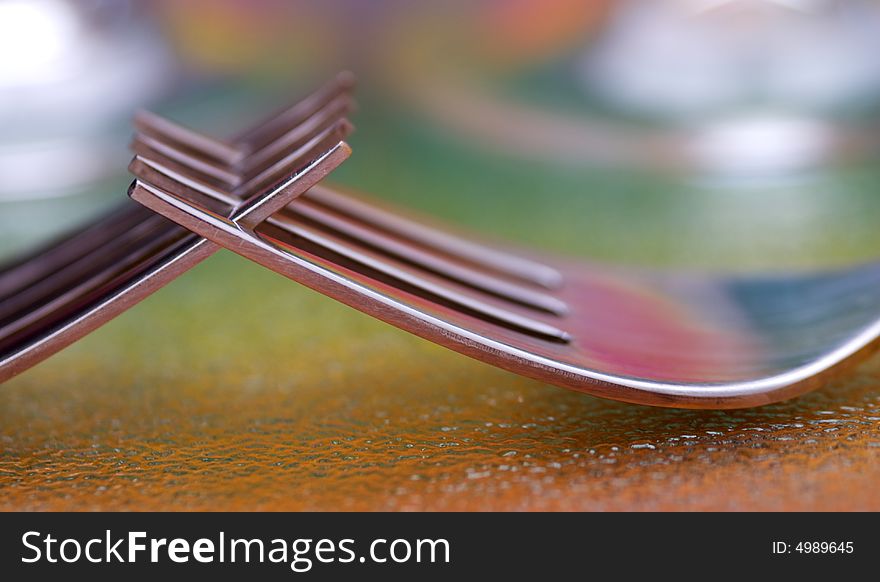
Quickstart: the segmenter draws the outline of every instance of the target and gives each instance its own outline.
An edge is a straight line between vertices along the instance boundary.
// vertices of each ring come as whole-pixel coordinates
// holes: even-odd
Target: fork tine
[[[263,122],[234,136],[231,141],[244,150],[246,155],[263,148],[285,133],[291,127],[299,124],[312,115],[326,102],[332,100],[342,94],[350,93],[354,89],[356,82],[355,77],[350,71],[344,71],[337,74],[335,78],[324,86],[309,96],[295,104],[269,115]]]
[[[0,280],[5,282],[5,293],[0,308],[0,327],[16,313],[34,310],[42,302],[53,302],[54,297],[65,294],[66,286],[75,285],[79,279],[101,272],[105,265],[118,259],[122,248],[128,239],[137,240],[143,223],[156,223],[156,217],[151,213],[145,213],[140,206],[134,205],[127,210],[112,214],[105,220],[99,220],[95,227],[77,235],[63,246],[67,251],[51,249],[44,265],[42,261],[28,268],[33,263],[22,263],[16,273]],[[306,124],[310,132],[300,136],[302,145],[274,165],[275,173],[291,170],[293,166],[310,155],[314,156],[320,148],[326,149],[346,135],[350,127],[343,122],[338,123],[322,130],[323,124]],[[93,252],[100,249],[106,245],[110,250],[97,257]],[[236,197],[225,201],[229,207],[239,202]]]
[[[562,283],[562,277],[556,269],[521,256],[515,255],[450,234],[442,229],[429,226],[429,221],[409,219],[395,212],[384,209],[375,203],[360,200],[355,196],[323,186],[319,186],[308,193],[308,198],[338,213],[376,227],[428,250],[440,253],[498,275],[529,284],[549,289],[557,289]],[[163,127],[151,127],[152,135],[164,143],[163,154],[180,159],[180,145],[174,145],[177,141],[176,130],[190,131],[164,119]],[[185,151],[188,161],[196,157],[199,161],[189,165],[195,168],[204,163],[218,164],[217,160],[211,160],[209,153],[194,149]],[[194,170],[178,167],[179,173],[192,175]],[[212,180],[213,187],[224,189],[229,186]],[[210,139],[197,133],[201,139]]]
[[[192,142],[197,139],[208,141],[228,147],[233,147],[221,142],[216,142],[183,126],[177,125],[153,114],[144,114],[139,117],[131,149],[136,153],[142,153],[142,148],[146,147],[170,157],[185,156],[189,161],[189,165],[201,175],[212,180],[214,184],[225,189],[235,188],[245,181],[252,178],[268,166],[284,157],[286,151],[299,147],[314,134],[331,126],[353,109],[353,102],[349,96],[343,95],[324,104],[311,115],[298,124],[290,127],[273,141],[234,164],[218,161],[205,151],[196,149]],[[160,120],[156,126],[150,125],[156,120]],[[188,136],[181,141],[181,134]]]
[[[402,251],[406,251],[409,259],[419,258],[416,267],[429,270],[433,267],[440,267],[441,272],[455,282],[468,284],[472,287],[515,303],[557,315],[565,313],[566,307],[563,302],[554,297],[537,293],[491,276],[484,276],[476,269],[443,258],[431,253],[432,249],[420,249],[409,244],[394,244],[393,238],[366,228],[366,224],[354,224],[350,216],[328,215],[327,208],[311,205],[307,203],[308,198],[297,205],[284,211],[283,218],[276,217],[272,220],[276,227],[288,230],[302,230],[302,225],[295,225],[295,220],[302,220],[302,213],[308,213],[314,220],[318,214],[320,226],[333,232],[333,222],[337,228],[336,234],[339,234],[339,225],[345,226],[343,235],[350,236],[354,230],[359,236],[353,237],[362,244],[366,236],[372,243],[381,242],[384,251],[397,251],[398,260]],[[203,151],[194,156],[178,150],[171,144],[163,143],[163,147],[158,151],[143,151],[145,164],[154,163],[157,157],[165,167],[153,167],[160,172],[171,173],[171,180],[160,180],[154,173],[153,180],[161,181],[161,186],[172,191],[180,191],[182,186],[173,184],[175,178],[189,184],[188,193],[191,197],[199,191],[205,192],[205,182],[198,180],[192,170],[205,170],[203,164],[207,163]],[[510,257],[505,254],[480,253],[478,248],[477,258],[496,260],[496,271],[513,271],[515,275],[527,274],[531,283],[547,287],[558,285],[558,275],[556,271],[528,261]],[[269,167],[265,169],[261,175],[238,187],[237,192],[260,190],[260,178],[273,175],[273,168]],[[485,316],[510,324],[504,311],[499,319],[492,306],[480,305],[478,309]],[[473,298],[458,295],[454,301],[460,308],[471,309]],[[406,231],[407,223],[401,229],[399,223],[391,222],[388,226],[398,234],[411,234]],[[217,171],[202,172],[203,177],[216,176],[226,170],[222,167]],[[220,193],[221,199],[224,184],[215,182],[212,184],[219,187],[214,193]],[[565,337],[559,330],[552,330],[547,336]],[[497,259],[502,257],[506,260],[502,269],[497,269]],[[327,206],[333,206],[333,202],[338,202],[338,197],[333,198],[331,191],[330,202]],[[531,328],[531,333],[538,335],[543,333],[540,329]],[[260,160],[251,163],[256,166],[267,156],[260,156]],[[173,164],[169,164],[168,156],[176,158]],[[426,283],[419,286],[423,291],[430,285]],[[450,301],[448,292],[441,300]],[[158,137],[159,142],[169,141]],[[513,269],[521,268],[519,274]],[[449,237],[457,243],[457,238]],[[513,321],[514,328],[519,324]],[[225,186],[232,181],[227,180]],[[154,161],[150,162],[150,156]],[[210,209],[210,203],[206,206]]]
[[[503,307],[495,300],[476,297],[472,291],[453,281],[428,274],[418,272],[411,267],[392,261],[387,257],[329,234],[315,231],[295,217],[286,216],[282,219],[268,218],[271,224],[279,226],[278,230],[301,238],[318,247],[324,255],[329,253],[350,263],[356,263],[362,271],[366,271],[380,280],[395,280],[398,286],[438,304],[452,306],[462,312],[477,316],[485,320],[541,338],[561,342],[567,341],[567,334],[555,327],[532,317],[526,316],[510,306]],[[200,191],[191,184],[177,182],[173,177],[161,172],[155,163],[141,157],[133,169],[139,180],[131,194],[133,198],[145,204],[144,200],[163,201],[164,212],[170,212],[179,219],[188,213],[190,217],[194,216],[191,209],[170,209],[175,198],[178,203],[184,200],[180,195],[195,193],[197,202],[185,201],[191,207],[204,206],[204,190]],[[261,214],[254,217],[254,211],[250,209],[239,216],[236,221],[242,224],[247,217],[253,225],[277,211],[277,204],[270,208],[271,196],[259,195],[253,199],[253,204],[261,208]]]
[[[270,190],[255,195],[244,203],[227,219],[232,228],[249,227],[257,224],[276,211],[276,207],[286,205],[322,179],[350,155],[352,149],[343,141],[338,141],[331,148],[309,162],[308,166],[275,184]],[[160,188],[139,178],[134,181],[129,189],[129,196],[138,201],[155,198],[150,193],[163,192]],[[150,165],[131,164],[139,170]],[[220,216],[215,213],[205,210],[209,215]],[[183,201],[179,200],[180,206],[187,206]],[[178,197],[170,196],[176,201]]]
[[[0,338],[0,382],[4,382],[54,354],[139,302],[215,252],[218,247],[204,239],[188,232],[180,242],[164,252],[148,257],[125,272],[62,308],[57,309],[38,322],[31,322],[28,327],[8,337]]]
[[[67,234],[5,266],[0,273],[0,302],[18,290],[25,288],[77,259],[81,256],[91,252],[151,215],[138,204],[123,204],[100,217],[85,229]]]
[[[159,216],[154,215],[131,227],[108,243],[107,248],[99,258],[92,253],[86,254],[5,300],[0,306],[0,337],[12,330],[9,326],[13,320],[31,312],[45,313],[47,306],[57,307],[59,297],[66,297],[70,288],[87,289],[102,284],[117,268],[117,264],[139,247],[150,248],[154,237],[162,238],[168,230],[174,230],[176,226]],[[336,127],[317,135],[309,142],[286,158],[286,165],[281,168],[279,180],[293,172],[299,172],[305,163],[318,157],[341,140],[346,128],[343,121]],[[226,208],[235,204],[239,199],[224,200]],[[260,209],[261,216],[265,209]]]
[[[278,230],[285,232],[287,237],[294,235],[308,241],[321,248],[325,255],[329,252],[351,262],[357,263],[375,276],[396,281],[398,286],[405,286],[412,292],[440,304],[453,305],[460,311],[474,314],[487,320],[540,337],[557,341],[566,341],[566,334],[555,327],[522,314],[491,300],[480,299],[474,296],[471,291],[454,282],[418,272],[410,266],[394,261],[363,247],[327,234],[322,234],[310,228],[289,212],[300,207],[300,203],[292,205],[267,219]],[[187,185],[163,173],[153,160],[138,158],[139,167],[133,165],[133,173],[146,184],[161,191],[174,192],[179,197],[198,200],[198,204],[203,205],[207,195],[208,201],[225,195],[206,190],[191,182]]]
[[[213,139],[149,111],[143,110],[136,112],[133,123],[136,131],[152,137],[163,136],[165,140],[171,140],[181,149],[191,152],[200,152],[207,155],[211,161],[235,167],[250,155],[270,145],[285,134],[305,122],[331,102],[350,93],[354,85],[354,77],[350,72],[339,73],[333,80],[310,95],[268,117],[251,129],[243,132],[231,143]]]
[[[83,303],[89,296],[149,258],[162,254],[179,243],[187,234],[170,221],[162,220],[163,224],[154,228],[149,234],[128,241],[113,252],[113,260],[103,261],[100,267],[77,270],[71,283],[54,294],[33,301],[33,305],[23,307],[17,316],[8,318],[0,323],[0,353],[4,352],[7,347],[33,331],[45,327],[46,323],[69,311],[73,306]]]
[[[158,155],[136,154],[129,167],[130,172],[143,181],[165,188],[171,188],[186,192],[188,196],[197,199],[199,204],[214,212],[221,212],[223,208],[242,200],[241,196],[214,188],[195,177],[188,175],[186,166],[171,161]],[[292,171],[294,176],[301,171],[301,161],[317,159],[329,151],[333,151],[342,140],[348,129],[347,121],[343,120],[335,127],[321,133],[288,157],[286,163],[276,165],[274,173],[266,178],[267,190],[276,190],[284,183],[290,180]],[[246,216],[251,221],[261,221],[277,210],[278,199],[274,198],[264,206],[255,207],[249,210]],[[260,198],[262,192],[257,192],[240,204],[245,206]],[[314,173],[318,180],[322,177]],[[237,220],[245,217],[239,216]]]
[[[365,253],[303,229],[298,229],[297,234],[304,237],[324,254],[335,254],[367,268],[366,273],[378,273],[405,285],[406,289],[397,288],[442,306],[453,306],[457,312],[555,343],[566,343],[571,340],[567,333],[539,320],[475,299],[464,292],[460,292],[446,285],[439,285],[404,270],[399,270]],[[243,231],[234,220],[229,220],[193,204],[184,198],[138,179],[128,193],[133,199],[189,229],[211,240],[283,274],[290,276],[290,271],[284,267],[284,253],[269,256],[261,246],[249,244],[254,240],[242,235]],[[303,272],[296,280],[314,288],[322,287],[314,281],[316,274]],[[356,304],[358,300],[354,296],[338,297],[348,304]],[[299,248],[295,241],[284,240],[295,248]],[[333,259],[334,266],[348,267]],[[329,273],[318,277],[330,278]],[[384,282],[378,276],[375,281]]]
[[[272,204],[286,204],[325,176],[349,156],[350,150],[344,142],[339,142],[336,134],[323,138],[304,154],[305,162],[292,169],[287,179],[279,182],[270,195],[243,203],[233,216],[237,220],[250,220],[258,222],[264,212],[271,212]],[[156,228],[161,228],[157,237],[142,236],[120,248],[118,253],[123,258],[111,261],[103,268],[87,277],[79,277],[77,286],[57,299],[79,301],[84,293],[90,293],[101,288],[122,269],[150,257],[172,245],[188,233],[162,217],[154,214],[152,218],[160,221]],[[0,330],[0,346],[6,345],[16,337],[9,338],[41,316],[50,315],[58,310],[60,301],[53,301],[42,308],[28,313],[25,317],[2,323]]]
[[[135,175],[147,179],[162,179],[158,177],[152,178],[157,172],[173,178],[178,182],[192,187],[191,193],[202,197],[202,203],[212,210],[219,212],[223,205],[233,205],[245,197],[267,189],[280,180],[285,178],[300,160],[308,159],[342,140],[350,133],[351,127],[347,120],[342,119],[314,135],[253,179],[247,189],[243,187],[231,192],[218,186],[213,180],[190,167],[190,155],[169,146],[161,151],[155,150],[136,140],[135,157],[129,167],[129,171]],[[207,200],[201,195],[207,195]]]
[[[330,141],[341,141],[353,131],[353,125],[346,119],[342,119],[323,130],[288,154],[260,172],[252,178],[240,185],[235,191],[237,195],[244,196],[265,190],[271,186],[277,179],[278,174],[295,158],[323,143]]]
[[[134,114],[133,125],[135,131],[152,137],[154,133],[167,136],[172,139],[182,147],[192,150],[202,152],[214,160],[231,165],[238,164],[245,154],[239,147],[208,137],[169,120],[151,111],[141,109]]]
[[[129,203],[97,220],[89,227],[31,255],[28,261],[20,261],[0,269],[0,287],[4,298],[15,298],[14,302],[3,301],[0,305],[0,383],[51,355],[122,312],[217,250],[217,246],[138,205]],[[291,127],[289,121],[274,128],[288,144],[311,137],[295,152],[272,164],[277,173],[274,179],[275,190],[266,198],[248,201],[230,200],[220,208],[224,215],[231,215],[244,224],[256,223],[276,206],[285,204],[316,183],[346,158],[351,150],[340,139],[351,129],[343,123],[324,128],[313,120],[305,119],[306,128]],[[330,112],[346,111],[343,100],[327,105]],[[322,100],[315,98],[310,106],[320,110]],[[12,313],[14,307],[28,307],[24,312]]]
[[[250,179],[263,168],[280,159],[288,149],[297,147],[310,133],[324,129],[332,124],[337,120],[351,114],[355,108],[353,100],[346,94],[335,99],[306,119],[261,148],[244,158],[237,168],[240,176],[243,180]]]
[[[218,246],[183,229],[176,227],[170,231],[175,238],[155,251],[134,257],[134,264],[124,272],[106,280],[106,272],[100,275],[105,278],[98,282],[89,279],[82,284],[92,284],[89,290],[76,289],[60,299],[65,303],[36,318],[28,318],[18,325],[10,321],[9,329],[15,328],[10,334],[0,337],[0,383],[61,349],[144,298],[215,252]],[[269,211],[274,204],[285,204],[316,183],[348,157],[351,149],[343,142],[338,142],[328,150],[302,165],[267,195],[245,203],[232,213],[233,218],[245,224],[250,220],[258,220],[263,212]]]
[[[188,156],[189,160],[190,172],[195,172],[212,182],[215,186],[231,190],[238,186],[242,180],[235,171],[194,156]],[[129,148],[135,155],[147,155],[151,151],[155,151],[166,157],[173,157],[178,150],[162,141],[145,134],[136,134],[134,139]]]
[[[558,298],[530,288],[520,283],[485,274],[479,270],[443,255],[401,241],[368,224],[363,224],[310,202],[311,190],[296,204],[282,210],[274,223],[280,228],[284,228],[288,219],[295,218],[300,219],[304,216],[318,222],[322,229],[350,238],[362,245],[372,246],[397,259],[407,261],[417,268],[438,273],[456,282],[505,300],[547,313],[561,315],[566,312],[566,305]],[[204,199],[204,194],[215,201],[227,201],[231,196],[187,171],[186,163],[174,163],[158,152],[144,152],[139,162],[151,166],[154,171],[131,168],[134,174],[166,190],[178,192],[184,189],[188,198],[198,200],[201,205],[216,212],[216,202]],[[175,158],[179,161],[185,162],[189,156],[183,152],[174,152]]]
[[[567,312],[567,305],[556,297],[518,282],[499,277],[428,249],[421,248],[385,232],[373,225],[362,223],[313,202],[311,190],[301,200],[272,217],[272,223],[282,229],[289,218],[295,217],[299,220],[304,220],[321,229],[376,250],[405,263],[439,275],[485,293],[532,309],[559,316]]]
[[[276,227],[280,223],[273,216],[267,220],[269,226],[260,225],[260,232],[273,235],[276,240],[296,248],[303,248],[378,281],[389,282],[400,289],[433,302],[508,328],[551,341],[565,343],[569,341],[568,333],[533,316],[526,315],[519,310],[494,300],[477,297],[472,290],[453,281],[417,271],[407,265],[395,262],[387,257],[330,234],[317,231],[296,218],[285,217],[282,228]],[[296,239],[307,241],[305,245]]]
[[[95,257],[93,253],[88,253],[52,272],[28,286],[5,298],[0,305],[0,328],[16,317],[34,309],[39,305],[61,294],[68,288],[104,269],[107,264],[112,264],[122,258],[133,247],[148,244],[154,235],[159,235],[162,229],[170,229],[169,222],[154,216],[133,225],[113,239],[113,243],[101,249],[101,257]]]
[[[181,147],[174,140],[151,128],[144,132],[140,131],[136,132],[130,147],[135,154],[149,155],[160,154],[165,158],[185,163],[190,174],[198,175],[216,187],[228,190],[241,187],[243,182],[253,179],[268,168],[290,157],[289,151],[299,149],[317,134],[328,131],[342,119],[349,108],[347,102],[338,103],[332,102],[296,127],[256,154],[258,159],[247,161],[247,171],[240,171],[207,158],[204,153]]]
[[[468,262],[475,266],[501,275],[549,289],[556,289],[564,282],[561,274],[554,268],[535,261],[481,244],[470,241],[467,237],[458,236],[443,229],[432,227],[429,219],[411,219],[397,212],[389,210],[372,201],[361,200],[357,196],[320,185],[310,191],[309,199],[335,211],[365,223],[380,227],[390,233],[429,249],[433,249]]]
[[[85,255],[100,248],[151,215],[139,204],[124,204],[93,221],[88,227],[54,240],[35,251],[10,263],[0,266],[0,302],[19,290],[25,289]],[[322,120],[331,119],[334,113],[342,115],[353,107],[347,95],[353,85],[353,77],[348,73],[341,73],[334,81],[283,111],[284,122],[273,122],[273,117],[265,121],[263,131],[273,128],[286,131],[278,141],[289,146],[309,133],[323,128],[308,115],[311,110]],[[168,141],[168,135],[179,135],[176,147],[186,149],[186,144],[199,153],[232,162],[241,156],[240,146],[232,146],[207,137],[143,109],[135,114],[135,126],[146,135]],[[267,156],[278,148],[269,142]]]

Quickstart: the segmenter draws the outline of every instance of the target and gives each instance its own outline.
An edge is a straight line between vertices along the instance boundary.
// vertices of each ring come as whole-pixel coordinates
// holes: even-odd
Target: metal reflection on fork
[[[204,237],[359,310],[442,345],[521,374],[604,397],[651,405],[702,408],[733,408],[759,405],[788,398],[819,386],[839,370],[879,347],[880,327],[880,264],[871,264],[835,272],[754,277],[732,277],[619,269],[484,245],[410,219],[365,200],[319,185],[257,227],[237,223],[213,212],[207,200],[224,198],[223,183],[244,157],[216,146],[200,147],[208,138],[166,120],[153,124],[143,117],[139,128],[151,142],[139,135],[140,152],[132,166],[138,177],[129,192],[134,199]],[[263,200],[269,204],[275,195],[266,193]]]
[[[218,246],[135,204],[127,203],[84,228],[0,270],[0,383],[45,359],[133,305],[214,253]],[[351,129],[344,116],[351,108],[350,90],[353,84],[350,75],[344,73],[313,94],[254,127],[238,139],[240,151],[248,151],[248,163],[227,176],[236,186],[232,195],[213,209],[238,224],[256,224],[321,180],[351,153],[343,139]],[[273,191],[271,200],[250,196],[262,188]],[[239,174],[244,170],[255,173],[251,181],[239,183]],[[199,147],[212,149],[208,141]]]

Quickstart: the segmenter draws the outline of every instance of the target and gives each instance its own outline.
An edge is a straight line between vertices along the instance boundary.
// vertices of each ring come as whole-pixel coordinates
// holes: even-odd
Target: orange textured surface
[[[514,376],[452,353],[380,324],[224,252],[90,337],[4,386],[0,393],[0,510],[337,510],[531,510],[766,509],[879,510],[875,485],[880,479],[880,360],[875,358],[828,387],[796,400],[757,409],[727,412],[662,410],[604,401]]]

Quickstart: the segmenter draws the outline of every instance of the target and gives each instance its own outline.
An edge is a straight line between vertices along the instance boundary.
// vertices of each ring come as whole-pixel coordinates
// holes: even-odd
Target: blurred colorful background
[[[0,0],[0,261],[87,220],[125,197],[131,113],[140,106],[221,137],[304,93],[343,68],[359,76],[354,154],[330,179],[373,196],[494,237],[573,256],[628,264],[750,272],[824,268],[874,260],[880,255],[880,3],[868,0],[309,0]],[[222,253],[110,324],[0,389],[0,509],[342,509],[875,509],[880,395],[876,359],[840,383],[797,400],[742,413],[652,410],[569,393],[468,360],[376,322],[226,253]]]
[[[114,202],[123,186],[129,116],[137,106],[151,107],[221,136],[342,68],[355,70],[360,80],[355,155],[337,178],[374,194],[515,240],[562,252],[613,260],[733,268],[771,268],[868,260],[879,249],[873,218],[880,215],[880,200],[875,191],[880,64],[877,59],[880,6],[869,0],[556,0],[409,2],[389,0],[125,2],[91,0],[3,0],[0,4],[0,42],[7,57],[0,72],[0,197],[4,218],[1,244],[6,255],[33,244],[34,239],[80,221],[98,205]],[[489,225],[480,222],[486,214],[498,217]]]

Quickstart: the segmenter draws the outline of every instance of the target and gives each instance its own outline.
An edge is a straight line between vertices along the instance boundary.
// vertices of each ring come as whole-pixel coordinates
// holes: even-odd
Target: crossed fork
[[[120,313],[223,247],[366,313],[449,348],[521,374],[604,397],[652,405],[703,408],[737,408],[781,400],[818,386],[824,379],[877,346],[880,333],[880,267],[871,265],[823,275],[735,278],[616,269],[477,242],[319,182],[352,153],[344,140],[352,128],[345,117],[353,110],[351,75],[343,73],[318,91],[227,142],[215,140],[146,111],[136,114],[131,171],[136,177],[128,195],[142,205],[127,204],[76,233],[0,270],[0,382],[24,371]]]

